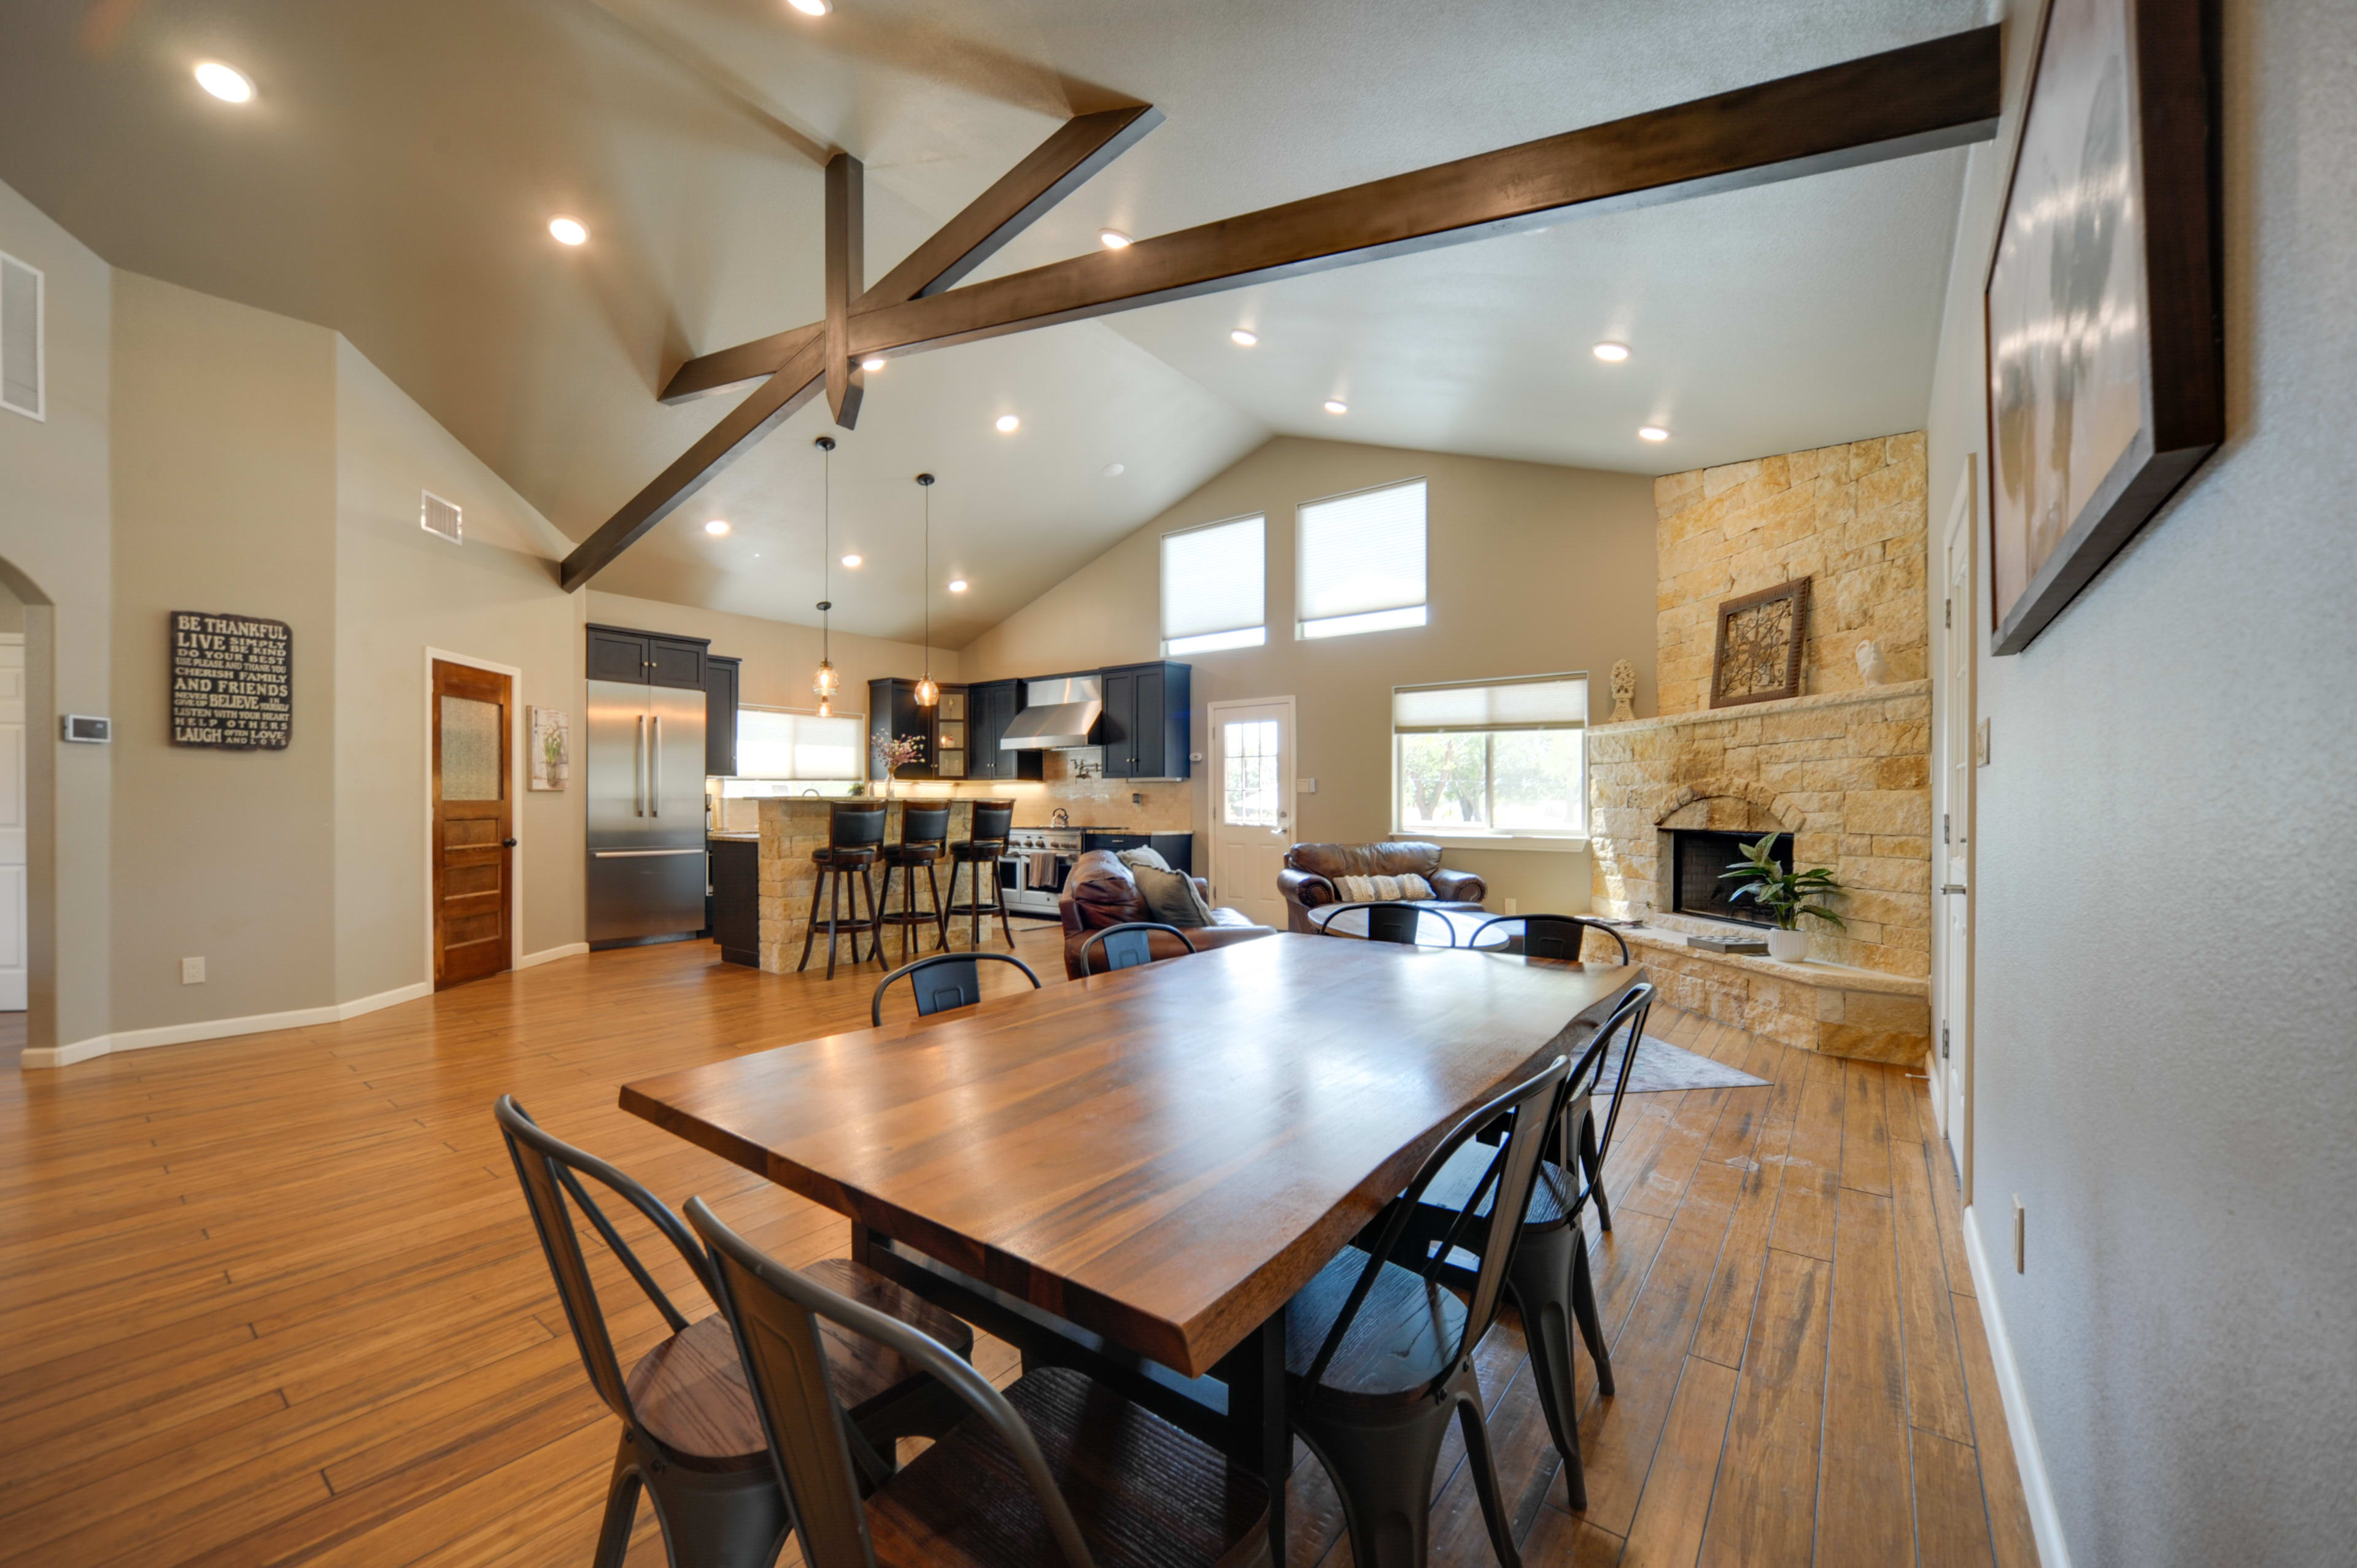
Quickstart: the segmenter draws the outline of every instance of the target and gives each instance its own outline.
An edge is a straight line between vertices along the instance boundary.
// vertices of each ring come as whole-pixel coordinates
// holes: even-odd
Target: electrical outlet
[[[2017,1273],[2026,1273],[2026,1210],[2018,1195],[2014,1195],[2012,1199],[2013,1212],[2013,1259]]]
[[[1517,900],[1510,897],[1504,900],[1504,914],[1511,917],[1517,914]]]
[[[204,983],[206,980],[206,960],[202,957],[183,957],[180,961],[180,982],[183,985]]]
[[[1145,798],[1142,792],[1133,792],[1131,796],[1131,803],[1135,806],[1142,806],[1145,802]]]

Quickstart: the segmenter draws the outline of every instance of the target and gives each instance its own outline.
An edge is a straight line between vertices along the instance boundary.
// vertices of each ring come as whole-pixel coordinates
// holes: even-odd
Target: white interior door
[[[24,1011],[27,1005],[27,912],[26,722],[25,655],[22,633],[0,634],[0,1011]]]
[[[1286,910],[1276,880],[1292,837],[1294,702],[1288,698],[1211,703],[1208,711],[1212,762],[1212,848],[1211,869],[1214,902],[1238,909],[1259,923],[1283,929],[1286,923]]]
[[[1949,1144],[1970,1200],[1971,908],[1969,875],[1974,756],[1975,613],[1973,550],[1976,519],[1972,470],[1967,467],[1946,530],[1943,564],[1945,599],[1941,645],[1944,698],[1935,806],[1941,831],[1933,863],[1943,936],[1940,1015],[1932,1076],[1936,1118]]]

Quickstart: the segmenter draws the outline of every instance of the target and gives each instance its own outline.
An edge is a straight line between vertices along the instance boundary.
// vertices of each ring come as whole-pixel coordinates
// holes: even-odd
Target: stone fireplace
[[[1774,924],[1771,914],[1752,901],[1738,897],[1740,883],[1723,875],[1729,867],[1747,858],[1747,848],[1772,832],[1770,858],[1788,872],[1793,870],[1791,832],[1775,830],[1739,832],[1711,828],[1660,827],[1669,841],[1659,854],[1662,871],[1658,907],[1672,912],[1747,927],[1768,928]]]
[[[1921,438],[1918,434],[1668,477],[1656,482],[1661,583],[1658,663],[1663,714],[1589,731],[1593,908],[1598,915],[1643,922],[1624,932],[1670,1004],[1827,1054],[1916,1065],[1928,1048],[1932,833],[1929,794],[1930,681],[1921,678],[1926,650]],[[1794,865],[1829,867],[1849,890],[1836,904],[1846,929],[1813,929],[1808,962],[1783,964],[1761,955],[1716,953],[1688,944],[1694,936],[1758,934],[1745,907],[1713,908],[1699,886],[1735,855],[1718,835],[1783,834]],[[1709,710],[1706,634],[1717,602],[1804,575],[1814,578],[1801,697]],[[1853,653],[1865,637],[1876,639],[1893,671],[1918,678],[1866,685]],[[1680,840],[1687,841],[1686,876],[1680,878]]]

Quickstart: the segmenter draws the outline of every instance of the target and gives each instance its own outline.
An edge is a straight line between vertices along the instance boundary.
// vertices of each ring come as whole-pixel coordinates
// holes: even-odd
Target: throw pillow
[[[1434,899],[1436,893],[1426,879],[1416,874],[1407,874],[1398,876],[1364,876],[1346,875],[1333,879],[1344,902],[1407,900],[1412,901]]]
[[[1208,927],[1214,923],[1212,913],[1194,885],[1193,878],[1177,872],[1143,865],[1131,865],[1131,871],[1154,920],[1184,929]]]
[[[1158,853],[1148,846],[1118,852],[1117,858],[1134,872],[1141,867],[1167,872],[1172,869]]]

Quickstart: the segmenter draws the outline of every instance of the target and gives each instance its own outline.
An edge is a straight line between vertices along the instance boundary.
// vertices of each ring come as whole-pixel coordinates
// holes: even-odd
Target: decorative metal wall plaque
[[[1805,577],[1722,603],[1718,607],[1711,704],[1714,709],[1799,695],[1811,579]]]
[[[285,749],[291,736],[291,628],[284,621],[239,615],[171,611],[171,742],[176,745],[243,750]]]

